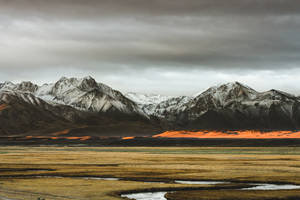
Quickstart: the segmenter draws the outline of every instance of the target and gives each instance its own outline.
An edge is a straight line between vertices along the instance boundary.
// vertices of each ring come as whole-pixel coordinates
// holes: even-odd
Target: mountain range
[[[0,83],[0,136],[57,135],[61,134],[78,135],[95,135],[104,137],[117,136],[144,136],[153,135],[168,130],[238,130],[243,129],[294,130],[300,128],[300,97],[277,90],[272,90],[264,92],[259,92],[239,82],[234,82],[212,87],[201,93],[192,97],[186,96],[168,96],[149,94],[128,93],[124,94],[104,84],[96,82],[91,76],[82,78],[69,78],[63,77],[56,82],[39,86],[31,82],[22,82],[17,84],[10,82]]]

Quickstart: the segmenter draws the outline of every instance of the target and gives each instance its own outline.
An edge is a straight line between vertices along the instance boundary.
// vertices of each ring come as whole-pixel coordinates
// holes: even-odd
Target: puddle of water
[[[121,180],[118,178],[108,178],[94,177],[84,177],[84,179],[97,180],[101,180],[114,181]]]
[[[148,183],[161,184],[166,184],[166,182],[161,182],[147,181],[143,181],[144,183]]]
[[[163,196],[165,196],[167,192],[149,192],[147,193],[141,193],[125,194],[120,196],[122,197],[126,197],[133,200],[168,200]],[[284,185],[270,184],[248,184],[250,185],[254,185],[254,186],[247,188],[239,189],[242,190],[287,190],[300,189],[300,185],[294,185],[288,184]],[[176,180],[175,183],[184,184],[218,184],[227,183],[229,182],[211,181],[184,181]]]
[[[59,176],[34,176],[32,177],[41,178],[63,178],[65,177]]]
[[[167,192],[149,192],[147,193],[137,193],[121,195],[121,197],[126,197],[130,199],[137,200],[168,200],[163,196],[165,196]],[[201,185],[214,184],[221,184],[226,183],[228,182],[214,181],[188,181],[176,180],[173,182],[180,184],[197,184]]]
[[[147,193],[143,193],[127,194],[121,195],[121,197],[126,197],[130,199],[137,200],[167,200],[164,196],[168,193],[166,192],[152,192],[154,193],[149,192]]]
[[[244,190],[287,190],[300,189],[300,186],[296,185],[287,185],[289,184],[284,185],[268,184],[254,184],[257,186],[241,189]]]
[[[94,177],[70,177],[54,176],[34,176],[37,178],[79,178],[86,179],[97,180],[101,180],[114,181],[121,180],[118,178],[110,178]]]
[[[214,181],[186,181],[176,180],[173,182],[181,184],[195,184],[204,185],[208,185],[223,184],[228,182]]]

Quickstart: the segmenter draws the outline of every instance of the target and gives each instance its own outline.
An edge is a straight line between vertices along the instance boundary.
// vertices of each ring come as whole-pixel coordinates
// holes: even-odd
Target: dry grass
[[[277,182],[300,183],[300,148],[294,148],[181,148],[135,148],[59,147],[0,147],[0,186],[1,196],[30,200],[40,197],[48,199],[96,199],[100,200],[113,199],[121,199],[115,194],[121,191],[167,187],[186,187],[187,185],[172,184],[146,183],[134,181],[113,181],[89,180],[73,178],[32,178],[23,176],[41,175],[84,176],[118,177],[127,179],[156,180],[162,179],[171,181],[175,179],[214,180],[225,180],[258,182]],[[300,191],[289,191],[296,193]],[[35,169],[42,169],[36,172]],[[242,191],[245,195],[247,192]]]

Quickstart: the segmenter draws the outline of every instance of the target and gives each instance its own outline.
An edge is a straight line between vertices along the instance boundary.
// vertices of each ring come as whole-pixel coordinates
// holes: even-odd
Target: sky
[[[0,82],[8,81],[19,82],[25,80],[40,84],[57,81],[61,76],[72,77],[82,77],[90,75],[97,80],[123,92],[131,92],[154,93],[168,95],[191,95],[202,91],[213,85],[235,81],[241,82],[259,91],[264,91],[274,88],[300,95],[300,0],[159,0],[0,0]]]

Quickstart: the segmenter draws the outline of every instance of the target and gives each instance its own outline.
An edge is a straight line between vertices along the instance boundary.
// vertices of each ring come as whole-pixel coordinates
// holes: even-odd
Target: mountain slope
[[[80,110],[88,111],[93,112],[114,113],[130,115],[139,115],[145,117],[147,117],[143,111],[137,106],[135,102],[125,97],[123,94],[116,90],[114,90],[108,86],[101,83],[97,83],[93,78],[89,76],[90,77],[78,78],[69,78],[63,77],[55,83],[50,84],[46,84],[39,86],[30,82],[22,82],[19,84],[14,84],[10,82],[6,82],[0,85],[0,90],[5,91],[25,92],[29,92],[38,97],[50,103],[68,105]]]
[[[138,107],[136,103],[128,99],[118,91],[112,89],[104,84],[98,83],[91,77],[87,77],[79,79],[75,78],[66,78],[64,77],[55,83],[38,86],[29,82],[23,82],[19,84],[14,84],[10,82],[6,82],[0,85],[0,119],[1,130],[0,134],[22,134],[32,132],[40,131],[40,133],[47,134],[64,129],[71,129],[70,134],[77,135],[85,134],[98,135],[104,135],[108,136],[129,134],[130,133],[140,135],[149,134],[160,130],[149,120],[147,115]]]
[[[158,133],[162,130],[157,126],[153,125],[148,119],[137,117],[125,117],[121,118],[114,115],[109,115],[101,113],[78,110],[70,106],[58,104],[50,104],[43,100],[34,96],[33,94],[29,93],[9,91],[0,91],[0,135],[4,136],[21,135],[32,135],[55,136],[57,132],[66,131],[67,136],[82,136],[86,135],[93,136],[103,136],[107,137],[114,136],[125,136],[129,135],[138,136],[150,135],[154,133]]]
[[[158,104],[163,101],[165,101],[173,97],[171,96],[167,96],[156,94],[145,94],[129,92],[125,94],[126,97],[139,104],[145,105],[146,104]]]
[[[229,83],[213,87],[194,97],[181,96],[177,97],[169,97],[157,95],[143,95],[131,93],[125,96],[121,93],[101,83],[97,83],[92,77],[78,78],[62,78],[54,83],[39,86],[30,82],[23,82],[16,84],[9,82],[0,83],[0,134],[49,134],[68,129],[68,134],[75,135],[120,136],[138,136],[155,134],[167,130],[179,129],[184,130],[223,129],[272,129],[291,130],[300,128],[300,98],[278,90],[272,90],[264,92],[258,92],[251,88],[238,82]]]
[[[43,85],[37,90],[35,94],[39,97],[46,100],[71,106],[78,109],[86,111],[97,112],[102,112],[111,113],[116,112],[125,114],[140,115],[146,116],[145,115],[134,102],[128,99],[119,92],[103,84],[97,82],[91,77],[86,77],[81,79],[73,78],[68,79],[64,77],[58,81],[54,84]]]
[[[125,94],[126,97],[137,103],[141,110],[149,116],[151,116],[155,115],[155,109],[157,105],[164,101],[166,101],[169,99],[173,98],[172,96],[168,96],[153,94],[148,94],[132,93],[133,92]]]
[[[247,86],[237,82],[222,85],[218,87],[212,87],[179,108],[173,113],[176,123],[183,127],[200,129],[296,129],[300,127],[300,111],[300,105],[298,100],[295,96],[275,90],[260,93]]]
[[[41,132],[45,132],[59,129],[63,129],[65,127],[71,127],[72,125],[71,121],[75,119],[76,113],[77,112],[72,109],[57,107],[55,107],[36,97],[30,93],[26,93],[9,91],[0,91],[0,107],[3,109],[0,109],[0,135],[18,135],[23,134],[29,131],[34,132],[32,131],[41,130]]]

